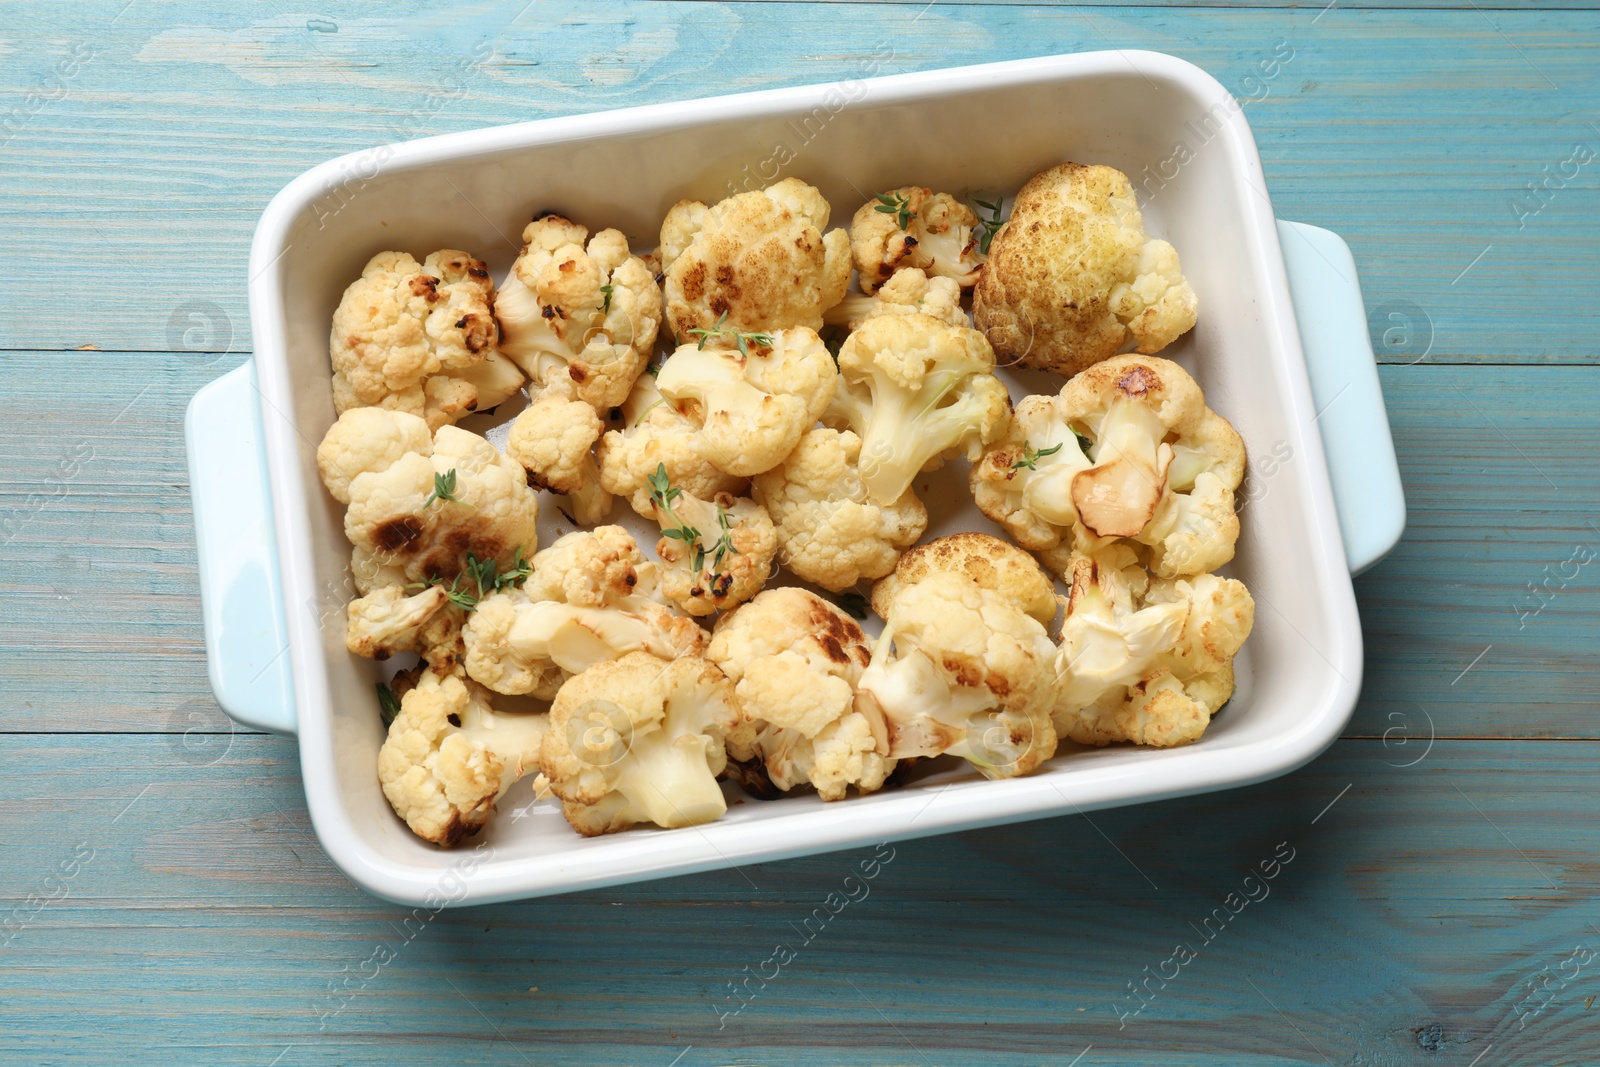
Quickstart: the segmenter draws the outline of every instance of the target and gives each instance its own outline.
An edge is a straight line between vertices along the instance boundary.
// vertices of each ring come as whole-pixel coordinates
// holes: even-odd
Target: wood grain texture
[[[511,1064],[774,1064],[1066,1064],[1092,1044],[1081,1064],[1465,1064],[1489,1047],[1477,1067],[1587,1062],[1600,1037],[1583,1001],[1593,990],[1593,963],[1531,1004],[1524,998],[1580,944],[1600,947],[1591,900],[1600,889],[1594,832],[1561,816],[1587,806],[1600,782],[1591,742],[1441,742],[1412,768],[1380,741],[1344,741],[1306,770],[1250,790],[896,845],[866,893],[804,939],[802,924],[871,850],[663,882],[416,919],[351,887],[320,853],[305,818],[291,742],[249,735],[210,755],[182,754],[167,738],[16,738],[0,776],[0,837],[10,861],[0,873],[0,896],[16,907],[31,893],[64,894],[14,926],[0,973],[0,1051],[17,1064],[109,1062],[128,1049],[145,1062],[300,1065],[361,1062]],[[779,943],[797,955],[737,1016],[727,986],[757,972]],[[1128,986],[1158,972],[1180,942],[1199,953],[1135,1016]],[[1289,858],[1267,882],[1244,880],[1275,854]],[[352,990],[343,1001],[326,998],[348,975]],[[1204,926],[1216,907],[1239,914]],[[383,945],[395,958],[364,966]]]
[[[336,154],[398,139],[582,111],[842,78],[886,42],[900,71],[1112,47],[1166,50],[1202,65],[1248,104],[1280,215],[1337,229],[1353,244],[1386,357],[1404,362],[1593,362],[1597,356],[1585,282],[1600,264],[1600,201],[1593,164],[1558,178],[1577,143],[1600,149],[1590,102],[1600,96],[1600,16],[1590,11],[1385,10],[1112,8],[880,5],[579,3],[574,0],[456,4],[446,16],[415,1],[372,7],[343,0],[306,17],[255,4],[223,8],[147,0],[101,0],[57,8],[12,0],[0,85],[14,105],[0,166],[0,200],[8,206],[0,251],[31,262],[43,251],[70,291],[92,293],[67,315],[41,314],[25,271],[0,279],[0,348],[247,349],[244,255],[254,223],[269,198],[301,170]],[[1270,81],[1257,68],[1282,41],[1294,58]],[[1535,201],[1524,184],[1543,181],[1547,165],[1564,186]],[[481,41],[495,48],[487,63],[462,65]],[[1396,334],[1388,315],[1407,310],[1416,321]],[[1543,209],[1520,217],[1511,207],[1519,196]]]
[[[1410,507],[1407,534],[1394,555],[1356,583],[1368,646],[1363,697],[1348,733],[1373,737],[1404,723],[1423,733],[1430,718],[1439,737],[1600,737],[1589,663],[1600,637],[1600,570],[1570,562],[1577,547],[1600,553],[1600,476],[1591,457],[1600,453],[1600,367],[1474,368],[1424,365],[1383,368],[1383,382]],[[223,723],[208,697],[181,422],[182,407],[196,388],[237,361],[201,353],[7,353],[13,376],[0,398],[2,424],[30,429],[0,437],[0,607],[0,663],[15,698],[0,707],[0,730],[190,730],[196,722]],[[50,408],[59,390],[77,398],[69,411]],[[88,456],[74,476],[62,473],[73,456]],[[1464,675],[1459,674],[1489,645],[1491,649]]]

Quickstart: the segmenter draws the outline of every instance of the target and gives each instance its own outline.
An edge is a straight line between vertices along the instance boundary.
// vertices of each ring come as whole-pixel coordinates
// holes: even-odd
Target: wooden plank
[[[1407,721],[1420,735],[1429,719],[1441,737],[1600,737],[1589,665],[1600,634],[1600,570],[1572,561],[1575,547],[1600,552],[1593,501],[1600,498],[1600,476],[1590,458],[1600,452],[1600,370],[1584,367],[1444,367],[1384,367],[1383,380],[1410,507],[1407,536],[1393,556],[1356,583],[1369,647],[1363,698],[1350,732],[1375,737]],[[207,694],[183,440],[177,430],[188,395],[235,358],[197,367],[186,354],[8,353],[10,372],[0,406],[0,454],[0,662],[13,698],[0,707],[0,730],[189,730],[196,720],[226,730]],[[93,451],[74,476],[61,473],[84,441]],[[51,406],[61,394],[75,398],[70,408]]]
[[[1338,0],[1336,4],[1310,2],[1304,3],[1293,0],[1205,0],[1201,4],[1190,0],[1153,0],[1142,6],[1186,8],[1260,8],[1300,10],[1314,16],[1327,9],[1346,11],[1375,9],[1380,10],[1419,10],[1442,9],[1459,10],[1463,5],[1457,0]],[[997,6],[1030,7],[1048,6],[1037,0],[814,0],[817,4],[890,5],[900,5],[918,11],[926,7],[949,6]],[[1539,10],[1589,10],[1595,7],[1594,0],[1538,0],[1537,4],[1527,5]],[[1499,0],[1499,2],[1473,5],[1485,12],[1528,9]],[[1120,7],[1114,0],[1086,0],[1071,5],[1080,8]],[[724,0],[728,4],[789,3],[793,0]]]
[[[189,1062],[257,1064],[424,1063],[685,1064],[1067,1064],[1092,1045],[1080,1064],[1465,1064],[1491,1048],[1478,1067],[1588,1061],[1598,1039],[1586,1005],[1595,965],[1567,963],[1575,946],[1600,947],[1589,903],[1600,889],[1593,821],[1582,818],[1600,781],[1593,743],[1440,742],[1418,765],[1400,769],[1379,741],[1345,741],[1295,775],[1240,791],[896,845],[863,891],[843,882],[871,850],[660,882],[418,918],[346,883],[311,838],[290,741],[241,736],[212,762],[179,758],[165,738],[15,737],[0,777],[0,897],[19,913],[0,967],[0,1046],[11,1063],[66,1063],[58,1043],[71,1040],[71,1062]],[[763,971],[770,979],[737,1015],[727,986]],[[831,892],[857,896],[825,924],[803,925]],[[1141,1012],[1128,986],[1158,974]],[[780,943],[796,951],[786,967],[762,966]],[[1181,943],[1198,954],[1183,967],[1167,962]],[[27,895],[65,895],[35,911]],[[349,977],[348,997],[327,996]]]
[[[1600,265],[1600,219],[1591,167],[1560,178],[1578,142],[1600,147],[1600,132],[1566,102],[1597,97],[1600,20],[1592,11],[1384,10],[1270,10],[941,6],[919,13],[898,4],[654,4],[637,0],[600,6],[553,0],[515,20],[525,0],[456,6],[446,20],[414,1],[376,9],[342,0],[316,16],[143,0],[123,10],[123,0],[95,0],[65,8],[12,4],[24,46],[8,44],[0,86],[14,100],[0,180],[7,216],[0,249],[14,261],[48,256],[55,287],[79,295],[68,314],[41,314],[31,271],[0,278],[0,348],[248,349],[244,264],[251,228],[269,197],[304,168],[338,153],[411,136],[583,111],[854,76],[880,41],[895,50],[888,71],[1113,47],[1156,48],[1194,60],[1246,98],[1279,212],[1343,232],[1357,252],[1377,337],[1395,342],[1385,357],[1399,361],[1590,362],[1597,359],[1586,282]],[[1513,206],[1549,169],[1561,184],[1535,216],[1519,216]],[[1249,80],[1281,41],[1295,56],[1272,81]],[[491,60],[463,67],[475,42],[494,42]]]

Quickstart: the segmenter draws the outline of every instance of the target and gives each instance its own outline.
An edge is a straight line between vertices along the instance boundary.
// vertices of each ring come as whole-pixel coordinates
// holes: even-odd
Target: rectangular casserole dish
[[[1274,219],[1253,137],[1237,102],[1200,68],[1157,52],[1108,52],[1052,57],[660,105],[489,129],[373,149],[324,163],[291,182],[267,207],[254,237],[249,270],[254,358],[195,396],[187,423],[210,672],[221,706],[244,724],[298,735],[309,813],[326,851],[353,880],[377,895],[406,903],[481,903],[556,893],[1222,789],[1278,776],[1313,758],[1338,735],[1358,699],[1363,647],[1350,576],[1384,555],[1400,537],[1405,508],[1351,255],[1335,234]],[[342,640],[348,554],[340,508],[319,485],[314,448],[333,419],[327,348],[329,321],[343,288],[378,250],[468,249],[503,277],[525,221],[543,209],[626,231],[637,250],[653,248],[661,217],[678,198],[715,199],[792,174],[820,186],[842,223],[869,192],[912,182],[955,192],[1015,189],[1041,168],[1065,160],[1114,164],[1134,178],[1150,232],[1173,241],[1200,300],[1199,326],[1166,353],[1195,373],[1211,405],[1239,428],[1252,460],[1240,495],[1242,531],[1232,572],[1257,598],[1256,629],[1237,662],[1238,692],[1198,744],[1170,750],[1064,748],[1040,774],[991,782],[968,770],[944,772],[903,787],[826,806],[812,794],[731,806],[723,820],[705,827],[579,838],[547,803],[492,820],[464,892],[441,893],[459,856],[422,843],[388,809],[373,768],[383,732],[372,691],[377,665],[347,654]],[[927,535],[992,527],[963,499]]]

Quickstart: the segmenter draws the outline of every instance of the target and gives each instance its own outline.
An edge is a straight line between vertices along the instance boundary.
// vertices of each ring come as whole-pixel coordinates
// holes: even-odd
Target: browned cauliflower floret
[[[815,428],[804,436],[782,464],[754,479],[755,498],[766,507],[776,526],[779,560],[798,577],[837,592],[862,581],[890,574],[903,550],[914,544],[926,529],[928,517],[925,507],[909,487],[889,504],[879,505],[870,501],[858,467],[862,441],[854,432]]]
[[[451,600],[446,586],[434,585],[413,591],[398,584],[387,584],[349,603],[347,610],[347,649],[366,658],[382,660],[401,652],[415,652],[437,673],[442,675],[454,672],[465,657],[461,631],[464,615],[462,607]]]
[[[1176,364],[1159,357],[1128,355],[1106,360],[1072,378],[1057,397],[1029,397],[1018,408],[1011,432],[974,467],[969,477],[978,507],[1065,577],[1072,551],[1093,551],[1121,538],[1131,540],[1154,573],[1168,577],[1212,571],[1230,561],[1240,527],[1232,499],[1245,469],[1243,442],[1228,422],[1209,409],[1196,382]]]
[[[912,548],[901,557],[893,572],[873,586],[871,603],[879,616],[886,619],[894,598],[902,587],[921,581],[931,574],[941,572],[957,574],[970,579],[982,588],[1002,591],[1023,612],[1048,627],[1059,607],[1053,583],[1032,558],[999,538],[976,532],[951,534]]]
[[[602,521],[610,511],[612,496],[603,488],[593,449],[605,426],[592,406],[572,397],[570,388],[551,386],[541,391],[531,405],[519,414],[510,427],[506,453],[526,469],[530,483],[566,496],[573,520],[588,527]]]
[[[654,599],[657,568],[643,559],[634,540],[622,527],[609,526],[565,535],[533,558],[531,575],[523,586],[483,597],[469,617],[463,632],[468,676],[497,692],[551,698],[567,678],[595,664],[639,649],[667,658],[698,652],[704,646],[705,632],[697,623]]]
[[[422,265],[405,252],[380,252],[367,263],[361,276],[346,289],[333,318],[330,342],[335,408],[340,412],[371,405],[423,417],[432,430],[473,412],[490,409],[516,392],[523,382],[519,371],[496,353],[497,332],[492,310],[493,286],[484,264],[460,251],[442,250],[429,255]]]
[[[1196,741],[1233,690],[1232,661],[1253,625],[1253,600],[1241,582],[1212,575],[1172,580],[1150,580],[1127,545],[1116,545],[1099,553],[1073,555],[1069,570],[1071,592],[1057,657],[1057,694],[1054,721],[1060,735],[1083,744],[1101,745],[1122,741],[1165,747]]]
[[[978,218],[970,208],[947,193],[936,193],[924,187],[908,186],[879,194],[856,211],[850,229],[852,257],[862,291],[870,296],[901,268],[918,268],[932,275],[953,280],[961,287],[971,287],[977,280],[985,258],[979,247]]]
[[[817,334],[809,328],[800,327],[757,335],[740,349],[683,344],[663,363],[656,381],[663,396],[698,427],[703,454],[715,468],[739,477],[766,472],[783,460],[833,400],[838,373],[833,359]]]
[[[662,225],[660,255],[665,276],[664,289],[666,322],[679,343],[690,340],[690,329],[711,329],[723,324],[740,331],[777,330],[800,326],[821,330],[824,312],[844,296],[850,273],[849,236],[842,230],[825,233],[831,209],[818,190],[798,179],[788,178],[762,191],[737,194],[710,207],[696,201],[681,201],[669,211]]]
[[[1177,254],[1168,242],[1148,238],[1128,177],[1112,167],[1064,163],[1032,177],[1018,193],[1009,219],[994,236],[988,259],[973,293],[976,328],[984,331],[1002,364],[1050,370],[1069,376],[1129,348],[1148,355],[1159,351],[1191,328],[1196,320],[1196,296],[1181,272]]]
[[[827,312],[825,318],[829,325],[857,329],[868,319],[877,316],[922,313],[953,326],[969,327],[973,324],[961,304],[961,289],[958,283],[947,277],[930,277],[920,269],[907,267],[900,269],[872,295],[848,292],[842,301]]]
[[[492,814],[496,801],[518,780],[537,769],[547,715],[494,712],[485,689],[459,678],[425,673],[400,699],[400,707],[378,756],[378,775],[384,794],[396,812],[419,837],[447,848],[478,831]]]
[[[635,512],[648,518],[654,515],[650,478],[663,466],[671,484],[706,500],[722,494],[742,495],[748,486],[748,479],[723,473],[710,460],[711,448],[701,434],[697,425],[662,398],[653,375],[642,374],[622,409],[624,428],[605,432],[597,449],[600,483],[605,491],[625,497]]]
[[[1005,387],[994,375],[994,353],[978,331],[948,324],[923,314],[913,314],[870,318],[847,338],[838,354],[839,382],[823,421],[836,428],[849,428],[861,439],[860,470],[868,499],[881,505],[900,500],[919,471],[936,469],[949,457],[962,452],[975,461],[986,445],[1003,434],[1010,417],[1010,401]]]
[[[855,685],[870,660],[870,645],[857,622],[809,590],[787,587],[767,590],[720,620],[705,655],[731,678],[741,721],[728,738],[729,756],[744,763],[759,761],[769,781],[782,791],[811,783],[825,801],[843,799],[852,784],[863,794],[880,788],[896,762],[890,758],[886,723],[874,701],[857,701]]]
[[[505,569],[536,548],[537,496],[527,485],[524,470],[483,438],[453,426],[443,426],[430,436],[422,419],[405,413],[375,409],[354,409],[344,414],[327,432],[317,451],[318,468],[330,493],[347,505],[344,524],[347,536],[356,548],[357,585],[370,590],[380,574],[384,584],[449,581],[464,573],[469,555]]]
[[[563,685],[552,706],[549,730],[541,750],[541,768],[569,823],[586,837],[613,832],[644,822],[671,829],[713,821],[726,812],[726,802],[716,778],[726,768],[725,736],[737,724],[730,684],[721,670],[696,654],[665,661],[641,651],[592,666]]]
[[[1054,647],[1043,622],[1022,607],[1039,601],[1041,588],[1050,584],[1027,554],[988,535],[966,534],[951,548],[931,541],[919,558],[904,557],[892,581],[874,593],[874,607],[886,620],[870,665],[860,678],[859,691],[874,700],[889,722],[890,756],[898,759],[950,753],[968,760],[989,778],[1027,775],[1053,754],[1058,740],[1049,716],[1054,703]]]
[[[772,572],[777,539],[772,520],[764,508],[751,500],[723,494],[709,502],[671,485],[664,468],[658,468],[652,486],[654,517],[663,532],[656,551],[663,564],[660,586],[662,594],[690,615],[701,616],[734,607],[755,596]]]
[[[572,385],[575,396],[601,413],[621,404],[646,364],[655,342],[662,309],[653,271],[640,257],[630,254],[625,236],[616,229],[602,230],[589,239],[587,228],[553,213],[534,220],[523,231],[523,250],[496,296],[495,309],[501,335],[500,351],[522,367],[538,389],[561,382]]]

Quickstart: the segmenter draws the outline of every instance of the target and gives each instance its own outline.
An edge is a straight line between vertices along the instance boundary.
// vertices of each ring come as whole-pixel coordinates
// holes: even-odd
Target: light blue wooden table
[[[0,684],[0,1053],[3,1064],[669,1064],[1452,1065],[1600,1064],[1600,783],[1595,658],[1600,627],[1600,550],[1600,195],[1600,97],[1600,16],[1591,0],[1517,4],[1446,0],[1070,8],[1024,4],[534,3],[200,3],[193,0],[4,0],[0,14]],[[1246,100],[1279,214],[1344,234],[1361,268],[1411,512],[1405,542],[1357,585],[1368,644],[1364,698],[1342,741],[1302,772],[1249,790],[900,845],[867,899],[844,912],[739,1015],[719,1019],[729,994],[861,858],[837,856],[438,916],[417,930],[333,869],[309,831],[293,743],[229,728],[207,692],[181,431],[187,397],[249,354],[245,252],[259,210],[291,176],[331,155],[406,137],[567,113],[844,77],[885,41],[902,70],[1110,47],[1158,48],[1198,62]],[[1144,1003],[1130,994],[1256,865],[1287,840],[1294,857],[1259,900]],[[1282,46],[1293,58],[1268,82],[1256,66]],[[458,63],[485,38],[496,47],[485,65]]]

